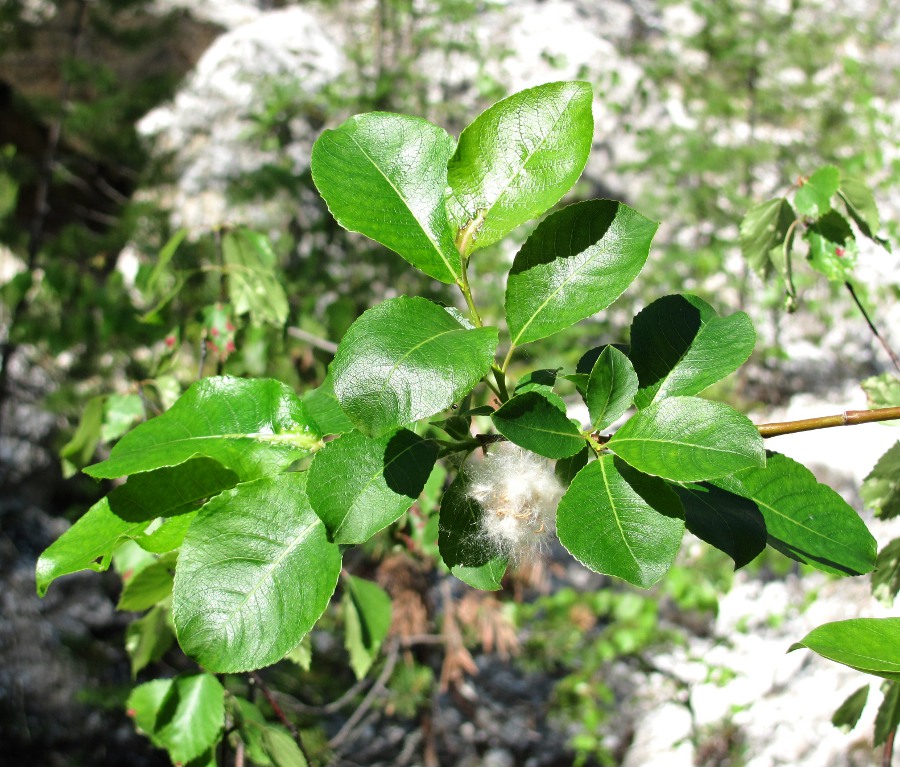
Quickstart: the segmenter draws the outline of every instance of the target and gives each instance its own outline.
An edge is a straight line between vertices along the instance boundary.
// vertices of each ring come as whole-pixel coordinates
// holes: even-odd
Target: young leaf
[[[565,329],[607,307],[631,284],[644,266],[657,225],[622,203],[608,200],[590,200],[571,205],[548,216],[534,231],[516,255],[508,279],[505,303],[506,315],[512,343],[516,346],[548,336]]]
[[[308,762],[292,736],[284,729],[274,725],[270,725],[265,728],[262,738],[263,747],[274,767],[308,767]]]
[[[620,417],[631,405],[638,390],[638,377],[628,357],[612,346],[607,346],[597,359],[591,371],[586,388],[585,399],[591,419],[592,428],[596,430],[605,429]]]
[[[313,509],[323,521],[331,539],[338,544],[364,543],[376,533],[399,518],[412,504],[422,491],[437,458],[437,446],[404,428],[397,432],[376,438],[370,438],[358,432],[351,432],[327,444],[325,448],[317,453],[308,472],[307,492]]]
[[[639,471],[679,482],[692,482],[724,476],[745,468],[765,465],[765,453],[762,440],[755,426],[744,416],[726,405],[691,397],[670,397],[650,405],[627,421],[612,437],[606,446]]]
[[[243,227],[226,230],[222,236],[222,251],[226,271],[230,302],[238,316],[249,314],[253,325],[268,324],[277,328],[285,327],[289,311],[289,305],[277,267],[278,259],[265,235]]]
[[[666,397],[698,394],[740,367],[750,355],[755,343],[755,334],[750,317],[741,311],[726,317],[719,317],[713,308],[694,295],[670,295],[655,301],[635,316],[632,324],[630,357],[640,382],[640,389],[634,402],[640,409]]]
[[[822,274],[830,281],[842,283],[849,279],[856,264],[857,249],[855,238],[848,222],[833,209],[826,214],[809,227],[804,236],[809,245],[809,262],[811,267]]]
[[[846,731],[852,730],[858,722],[861,716],[867,700],[869,691],[869,686],[867,683],[855,691],[849,696],[845,700],[835,712],[831,720],[833,726],[840,728]]]
[[[311,509],[305,488],[306,473],[288,473],[239,485],[213,499],[202,509],[189,530],[181,550],[174,586],[173,613],[177,636],[184,651],[205,667],[217,673],[245,671],[268,665],[281,659],[311,629],[331,599],[342,563],[338,546],[328,541],[324,525]]]
[[[557,459],[574,455],[584,447],[584,439],[578,427],[553,403],[537,391],[531,391],[513,397],[493,413],[492,420],[498,431],[519,446],[545,457]]]
[[[224,723],[224,688],[211,673],[194,673],[177,676],[162,700],[156,715],[153,732],[153,739],[168,751],[173,762],[183,764],[199,756],[220,740]]]
[[[456,231],[481,221],[469,251],[489,245],[501,239],[519,225],[539,216],[555,204],[571,188],[585,167],[593,139],[592,94],[590,85],[584,82],[556,82],[525,90],[498,102],[483,113],[462,132],[455,153],[449,162],[447,179],[451,192],[447,204],[452,227]]]
[[[793,210],[785,198],[777,198],[760,204],[750,209],[742,221],[740,227],[740,242],[742,253],[749,266],[763,278],[767,279],[773,266],[783,260],[781,253],[782,245],[795,218]],[[773,261],[773,252],[779,253]]]
[[[900,588],[900,538],[896,538],[891,541],[880,551],[876,560],[875,569],[871,577],[872,595],[887,607],[892,607]]]
[[[391,623],[391,600],[387,593],[376,584],[350,575],[345,581],[346,587],[343,601],[345,626],[345,644],[350,657],[350,664],[358,680],[362,679],[371,667],[389,631]]]
[[[498,556],[492,558],[482,565],[475,567],[469,567],[462,565],[456,565],[450,568],[453,575],[460,580],[473,588],[485,591],[496,591],[502,589],[502,581],[507,569],[508,561],[506,557]]]
[[[447,163],[454,150],[454,141],[444,130],[422,119],[403,115],[376,112],[352,117],[336,129],[324,131],[313,146],[311,165],[313,181],[339,224],[348,230],[362,233],[396,252],[414,266],[441,282],[452,283],[461,277],[460,257],[454,244],[455,227],[448,222],[445,200],[447,185]]]
[[[883,519],[888,519],[900,516],[900,440],[882,455],[870,473],[866,476],[861,487],[861,496],[866,505],[874,510],[876,516]]]
[[[876,715],[874,730],[873,745],[877,747],[884,744],[891,732],[895,730],[900,722],[900,684],[896,681],[883,683],[884,697]]]
[[[237,473],[243,481],[281,471],[310,452],[321,439],[301,400],[285,384],[269,379],[248,380],[225,376],[204,379],[196,383],[165,413],[137,427],[116,444],[107,460],[87,468],[84,472],[96,478],[115,478],[181,464],[196,456],[207,456]]]
[[[155,734],[157,716],[163,702],[167,697],[175,682],[175,679],[157,679],[136,686],[130,693],[126,703],[127,715],[133,718],[136,729],[147,736],[156,747],[164,748],[161,742],[156,739]]]
[[[821,570],[841,575],[857,575],[872,571],[876,556],[876,542],[856,512],[832,489],[819,483],[808,469],[784,455],[770,453],[765,468],[753,468],[713,481],[716,486],[754,501],[765,519],[769,544],[786,555]]]
[[[557,530],[560,541],[571,554],[591,570],[623,579],[632,584],[647,588],[659,580],[671,566],[679,549],[684,530],[683,510],[677,496],[662,480],[642,474],[612,455],[603,455],[578,473],[560,502],[557,512]]]
[[[367,311],[353,323],[341,342],[332,366],[335,393],[343,409],[360,430],[372,436],[378,436],[440,412],[469,392],[490,369],[498,341],[497,330],[492,328],[466,329],[440,306],[423,298],[400,297],[386,301]]]
[[[171,626],[170,611],[168,606],[159,605],[150,610],[145,616],[132,622],[126,630],[125,639],[125,648],[130,658],[132,679],[136,677],[139,672],[148,665],[157,661],[165,654],[172,645],[175,639],[174,633]]]
[[[177,554],[173,552],[160,558],[152,564],[143,568],[126,581],[116,609],[126,611],[142,611],[150,608],[171,595]]]
[[[683,504],[687,529],[699,538],[722,551],[734,560],[736,570],[751,561],[765,549],[767,541],[765,522],[756,504],[749,500],[706,483],[673,487]]]
[[[900,618],[886,618],[880,619],[860,618],[827,623],[816,628],[800,641],[790,646],[789,651],[807,648],[826,658],[871,675],[893,680],[900,680]]]
[[[812,218],[819,218],[831,210],[831,197],[837,193],[840,183],[840,172],[835,166],[825,166],[815,171],[802,185],[798,190],[795,196],[795,204],[800,214]]]
[[[120,543],[138,535],[149,525],[149,521],[129,522],[122,519],[110,510],[108,499],[104,498],[93,506],[39,556],[36,567],[36,583],[38,595],[42,597],[52,581],[61,576],[82,570],[105,571],[109,567],[112,553]]]

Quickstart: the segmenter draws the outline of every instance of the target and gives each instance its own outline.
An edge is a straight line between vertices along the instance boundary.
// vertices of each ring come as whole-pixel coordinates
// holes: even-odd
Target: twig
[[[849,281],[845,281],[845,285],[857,307],[862,314],[871,332],[879,342],[891,360],[895,368],[900,372],[900,358],[887,341],[879,332],[873,322],[857,295],[852,285]]]
[[[286,715],[261,677],[258,672],[250,672],[250,680],[260,689],[276,716],[290,732],[308,764],[310,760],[306,750],[300,733],[298,729]]]
[[[849,411],[836,415],[819,417],[792,421],[757,425],[758,432],[764,438],[818,429],[900,419],[900,407],[891,407],[868,410]]]
[[[896,727],[888,733],[884,746],[882,757],[882,767],[891,767],[895,737],[896,733]]]
[[[338,344],[328,340],[320,338],[300,328],[291,326],[286,329],[289,336],[305,341],[314,347],[334,355],[338,348]]]
[[[359,706],[348,719],[333,738],[329,740],[328,746],[336,751],[347,740],[356,726],[369,710],[377,697],[384,693],[387,683],[392,675],[399,656],[399,645],[398,641],[392,641],[388,649],[386,663],[375,683],[369,691]]]

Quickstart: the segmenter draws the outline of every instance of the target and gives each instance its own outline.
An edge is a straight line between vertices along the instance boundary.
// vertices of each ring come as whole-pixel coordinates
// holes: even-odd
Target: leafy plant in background
[[[341,570],[351,551],[397,523],[426,490],[440,497],[435,530],[439,560],[459,579],[479,589],[498,590],[510,563],[521,565],[538,558],[554,534],[573,557],[591,569],[645,588],[659,581],[673,564],[686,528],[744,566],[769,545],[791,558],[836,575],[864,575],[875,565],[875,541],[852,508],[796,461],[765,450],[763,436],[799,429],[797,424],[756,426],[733,408],[697,395],[744,364],[756,341],[750,318],[740,312],[723,317],[696,295],[670,295],[653,302],[633,319],[629,345],[587,348],[575,370],[532,370],[512,380],[509,367],[517,352],[605,309],[633,282],[647,259],[656,224],[622,202],[583,201],[548,214],[521,247],[507,275],[504,331],[484,325],[470,268],[479,251],[552,208],[580,177],[593,137],[591,87],[582,82],[560,82],[517,93],[485,110],[457,139],[421,118],[381,112],[359,115],[320,135],[312,154],[312,178],[339,224],[384,244],[425,274],[460,291],[466,311],[414,296],[393,297],[368,310],[351,325],[338,346],[325,384],[301,397],[279,380],[215,376],[198,381],[165,413],[131,430],[86,474],[105,481],[125,478],[41,555],[36,571],[39,594],[61,575],[85,569],[104,570],[114,561],[128,576],[122,606],[149,611],[129,630],[128,643],[136,671],[161,654],[174,638],[200,669],[137,685],[128,702],[138,727],[178,763],[212,764],[224,736],[258,764],[303,764],[303,741],[265,719],[246,691],[255,670],[306,653],[302,643],[342,582],[345,627],[354,673],[366,675],[387,636],[391,603],[383,588]],[[242,268],[229,275],[229,289],[262,302],[272,281]],[[590,416],[587,425],[570,419],[564,396],[580,396]],[[900,409],[869,410],[859,421],[897,418]]]

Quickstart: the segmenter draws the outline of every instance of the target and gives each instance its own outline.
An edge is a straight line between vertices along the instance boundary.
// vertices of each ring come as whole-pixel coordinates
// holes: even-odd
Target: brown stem
[[[764,438],[818,429],[900,419],[900,407],[891,407],[868,410],[849,411],[836,415],[819,417],[778,423],[761,424],[757,426],[759,433]]]
[[[896,732],[896,727],[888,733],[884,746],[882,757],[882,767],[891,767],[894,743]]]
[[[309,756],[305,748],[300,732],[290,719],[286,715],[261,677],[257,672],[251,672],[250,677],[253,683],[260,689],[276,716],[281,722],[290,732],[308,764],[310,761]]]
[[[887,341],[879,332],[857,295],[851,283],[847,280],[844,284],[851,296],[857,307],[862,314],[871,332],[881,345],[891,360],[895,368],[900,372],[900,359],[897,354]]]

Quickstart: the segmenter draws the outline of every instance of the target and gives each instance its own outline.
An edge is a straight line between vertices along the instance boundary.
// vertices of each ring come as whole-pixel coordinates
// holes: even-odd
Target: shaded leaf
[[[590,453],[589,447],[585,444],[583,448],[577,453],[570,457],[561,459],[556,462],[555,469],[555,475],[564,487],[568,487],[574,478],[582,468],[587,465]]]
[[[571,554],[591,570],[620,578],[640,587],[648,588],[665,574],[675,559],[684,531],[683,510],[677,496],[662,480],[642,474],[612,455],[603,455],[580,471],[561,500],[557,512],[557,530],[560,541]]]
[[[177,554],[173,552],[162,557],[152,564],[143,568],[125,581],[122,593],[116,606],[117,610],[134,611],[142,611],[150,608],[171,595]]]
[[[391,623],[392,605],[391,600],[387,593],[376,584],[350,575],[344,582],[346,587],[343,600],[345,627],[345,644],[350,657],[350,664],[358,680],[362,679],[372,666],[389,631]]]
[[[857,261],[857,248],[855,238],[848,222],[837,211],[831,210],[807,229],[804,236],[809,245],[809,262],[811,267],[833,282],[845,282],[851,277]]]
[[[461,275],[460,257],[454,244],[455,227],[448,222],[445,200],[447,185],[447,163],[454,151],[454,141],[444,130],[422,119],[403,115],[376,112],[352,117],[336,129],[323,131],[313,147],[311,166],[313,180],[336,220],[346,229],[364,234],[389,248],[433,278],[446,283],[454,283]]]
[[[873,469],[865,478],[860,490],[861,497],[867,506],[874,510],[876,516],[883,519],[890,519],[900,515],[900,440],[881,456]]]
[[[492,328],[466,329],[441,307],[423,298],[400,297],[386,301],[367,311],[353,323],[341,342],[332,366],[335,393],[343,409],[360,430],[374,437],[442,411],[469,392],[490,369],[498,341],[497,330]]]
[[[721,488],[754,501],[765,519],[769,545],[790,557],[824,571],[842,575],[857,575],[872,571],[876,556],[876,542],[856,512],[831,488],[819,483],[808,469],[784,455],[770,452],[766,467],[749,469],[728,477],[715,480],[714,484]]]
[[[491,561],[497,553],[483,534],[479,523],[483,512],[481,505],[467,494],[467,482],[465,474],[459,473],[444,494],[440,505],[439,549],[441,557],[446,565],[451,568],[458,565],[473,568],[477,568]]]
[[[102,395],[92,398],[86,403],[77,428],[71,439],[64,445],[59,454],[61,459],[64,479],[71,477],[92,460],[97,446],[99,444],[104,415],[106,396]]]
[[[801,640],[790,647],[789,651],[807,648],[826,658],[868,674],[892,680],[900,679],[900,618],[861,618],[828,623],[814,629]]]
[[[859,721],[868,698],[869,686],[867,683],[855,691],[847,698],[835,712],[831,720],[833,725],[846,731],[852,730]]]
[[[173,615],[179,642],[185,652],[206,668],[216,672],[236,672],[258,668],[279,661],[311,629],[331,599],[341,566],[339,547],[327,540],[325,528],[310,506],[305,489],[306,473],[290,473],[241,484],[210,501],[199,513],[184,540],[176,573],[173,602]]]
[[[207,456],[235,472],[244,480],[279,472],[306,455],[319,443],[320,437],[302,402],[291,389],[282,383],[269,379],[248,380],[225,376],[207,378],[197,382],[165,413],[142,424],[126,435],[112,450],[109,459],[87,468],[84,472],[96,478],[115,478],[181,464],[196,456]]]
[[[596,430],[605,429],[625,413],[631,405],[638,390],[638,377],[628,357],[612,346],[607,346],[597,359],[591,371],[586,388],[585,399],[590,415],[592,428]]]
[[[657,225],[622,203],[608,200],[591,200],[571,205],[548,216],[532,233],[515,257],[507,282],[505,309],[512,344],[516,346],[548,336],[565,329],[607,307],[631,284],[644,266]]]
[[[671,397],[657,402],[640,411],[622,426],[607,443],[607,447],[640,471],[677,481],[690,482],[724,476],[748,467],[765,466],[765,454],[762,440],[755,426],[744,416],[726,405],[690,397]]]
[[[280,727],[269,725],[264,730],[262,740],[263,748],[275,767],[307,767],[308,763],[302,753],[294,739],[287,731]]]
[[[593,138],[592,97],[591,86],[584,82],[555,82],[524,90],[494,104],[462,132],[455,152],[448,165],[449,198],[447,204],[452,227],[457,231],[478,220],[483,221],[468,251],[483,248],[501,239],[515,228],[547,211],[571,188],[585,167]]]
[[[308,473],[307,491],[313,509],[322,520],[332,540],[341,544],[363,543],[377,532],[396,520],[412,505],[423,489],[437,458],[437,448],[432,441],[423,439],[409,430],[402,430],[374,439],[357,432],[352,432],[330,442],[316,454]]]
[[[873,746],[877,747],[884,744],[889,736],[897,727],[900,722],[900,684],[896,681],[883,683],[884,697],[876,715],[874,730]]]
[[[872,595],[887,607],[892,607],[900,588],[900,537],[892,540],[879,552],[871,579]]]
[[[743,256],[752,269],[764,279],[768,277],[773,266],[778,266],[781,272],[780,262],[783,260],[782,245],[795,218],[793,209],[785,198],[777,198],[757,205],[749,210],[740,224],[740,243]]]
[[[864,236],[886,247],[890,244],[877,235],[880,228],[880,217],[874,196],[870,188],[860,179],[852,177],[842,177],[838,193],[846,205],[848,213],[854,221]]]
[[[252,324],[267,324],[279,328],[284,326],[288,318],[289,306],[278,269],[278,259],[265,235],[243,227],[224,230],[221,240],[223,258],[226,269],[229,298],[237,316],[249,314]]]
[[[498,431],[519,446],[545,457],[558,459],[572,456],[581,450],[584,445],[584,439],[578,427],[552,402],[535,390],[513,397],[493,413],[492,420]]]
[[[175,636],[172,628],[168,605],[160,605],[152,609],[144,616],[134,621],[128,625],[125,635],[125,647],[130,659],[132,679],[136,677],[139,671],[162,658],[174,642]]]

